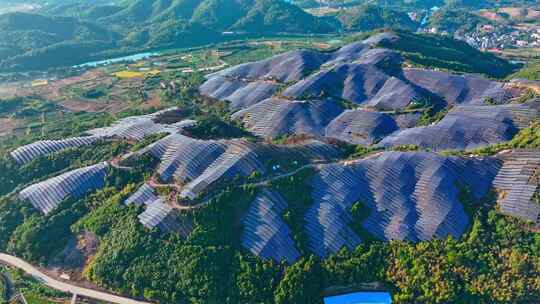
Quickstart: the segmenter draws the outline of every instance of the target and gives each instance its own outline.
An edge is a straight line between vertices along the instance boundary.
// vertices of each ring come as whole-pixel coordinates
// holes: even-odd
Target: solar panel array
[[[256,135],[272,138],[280,136],[305,134],[318,138],[323,137],[364,145],[379,143],[383,147],[411,144],[435,150],[477,148],[511,139],[517,132],[539,118],[540,101],[518,104],[505,104],[513,93],[502,84],[470,75],[453,75],[445,72],[417,69],[389,70],[400,67],[402,58],[394,51],[369,47],[385,40],[394,40],[395,36],[385,33],[328,53],[303,50],[289,52],[261,61],[240,65],[209,75],[207,81],[199,88],[201,95],[228,101],[233,116]],[[384,152],[355,162],[320,165],[311,183],[313,203],[303,215],[309,250],[323,258],[344,248],[353,249],[363,241],[357,227],[381,240],[409,240],[414,242],[450,236],[459,237],[469,225],[469,220],[459,199],[465,185],[475,200],[484,197],[493,184],[502,193],[499,202],[502,213],[537,222],[539,217],[540,151],[523,151],[510,154],[502,160],[496,158],[448,157],[426,152]],[[170,109],[151,114],[124,118],[110,126],[88,131],[89,136],[37,142],[14,150],[11,154],[19,164],[71,147],[90,145],[100,139],[119,138],[141,141],[150,134],[165,133],[170,134],[134,154],[150,153],[160,160],[156,172],[162,182],[181,185],[180,197],[193,199],[211,190],[213,186],[258,172],[276,171],[276,161],[285,159],[296,166],[311,161],[336,159],[341,154],[337,148],[316,140],[293,146],[256,143],[244,139],[222,140],[201,140],[188,137],[178,133],[185,127],[196,123],[188,120],[171,124],[159,123],[158,117]],[[242,246],[263,259],[292,263],[300,257],[289,228],[282,218],[288,203],[276,192],[265,188],[254,199],[243,219]],[[25,188],[18,195],[46,215],[67,198],[77,198],[104,186],[109,163],[103,163],[71,171]],[[137,218],[145,227],[174,226],[173,207],[164,202],[150,184],[144,184],[123,203],[147,207]],[[415,102],[427,100],[455,106],[442,120],[429,126],[414,127],[422,114],[402,112]],[[370,211],[358,224],[350,211],[356,202]],[[347,101],[363,107],[352,110],[343,109]]]
[[[362,189],[355,189],[358,191],[352,191],[357,183],[357,177],[354,176],[354,172],[347,167],[339,165],[329,165],[322,167],[313,180],[311,184],[313,188],[312,196],[313,204],[307,211],[304,216],[305,226],[305,230],[308,236],[308,246],[311,251],[322,257],[327,256],[330,252],[335,252],[344,247],[352,249],[358,245],[361,241],[360,237],[355,233],[350,226],[352,219],[347,209],[351,207],[353,203],[359,199]]]
[[[192,121],[182,122],[175,124],[161,124],[155,122],[156,118],[163,113],[177,109],[175,108],[165,110],[156,112],[151,114],[124,118],[114,123],[108,127],[100,128],[87,131],[87,133],[101,137],[108,138],[114,137],[139,141],[141,141],[146,137],[153,134],[166,133],[178,133],[184,126],[192,124]]]
[[[496,188],[502,192],[499,199],[499,203],[500,211],[505,214],[533,222],[538,222],[540,213],[540,205],[537,198],[540,186],[540,151],[518,151],[506,156],[502,168],[493,183]]]
[[[423,148],[428,148],[434,150],[454,149],[459,150],[468,150],[510,140],[522,128],[526,127],[533,121],[540,118],[539,112],[534,107],[534,104],[514,104],[490,106],[478,105],[464,105],[455,107],[439,122],[432,125],[401,130],[383,139],[379,145],[388,147],[413,144]]]
[[[508,97],[512,94],[510,90],[506,89],[503,84],[473,75],[467,74],[459,75],[451,74],[446,72],[413,68],[403,70],[404,79],[415,85],[428,91],[442,98],[449,104],[486,104],[486,99],[490,98],[494,102],[499,104],[507,102]]]
[[[87,145],[94,143],[101,138],[97,136],[87,136],[85,137],[77,137],[59,140],[48,140],[38,141],[18,148],[11,152],[11,156],[20,164],[25,164],[31,161],[36,158],[47,155],[69,148],[77,147]]]
[[[310,99],[317,98],[321,96],[330,96],[336,98],[341,98],[351,102],[361,104],[367,102],[372,98],[378,97],[376,102],[373,102],[374,105],[387,103],[389,105],[398,103],[407,105],[412,100],[419,95],[411,89],[407,90],[408,85],[403,82],[400,84],[406,88],[404,89],[399,88],[394,85],[384,85],[388,82],[396,82],[395,78],[389,76],[374,65],[359,63],[343,63],[328,69],[324,69],[296,83],[284,90],[283,96],[293,99]],[[411,91],[408,96],[400,96],[395,94],[395,91],[402,94]],[[388,108],[398,108],[395,105]]]
[[[32,185],[22,190],[19,194],[20,200],[29,200],[32,205],[43,213],[46,214],[53,210],[63,201],[68,198],[78,198],[90,192],[104,187],[108,163],[104,162],[99,164],[74,170]]]
[[[173,179],[185,183],[194,179],[203,173],[205,169],[221,155],[225,152],[227,146],[224,142],[214,141],[208,141],[195,139],[179,134],[173,134],[159,141],[151,150],[152,154],[161,160],[157,172],[163,181],[168,182]]]
[[[270,97],[279,89],[279,84],[264,80],[256,81],[244,81],[236,79],[232,79],[225,77],[217,76],[211,78],[199,87],[200,94],[206,96],[216,99],[229,101],[229,110],[234,111],[250,106]]]
[[[11,152],[11,156],[20,164],[24,164],[29,162],[36,158],[48,155],[69,148],[90,145],[101,139],[120,138],[141,141],[148,135],[163,133],[177,133],[186,127],[193,126],[196,122],[192,120],[185,120],[172,124],[164,124],[156,123],[155,120],[162,114],[172,111],[177,110],[177,108],[172,108],[145,115],[128,117],[120,120],[108,127],[93,129],[85,132],[91,136],[75,137],[58,140],[48,140],[40,141],[20,147]]]
[[[165,203],[162,199],[157,196],[154,188],[148,184],[145,183],[134,193],[124,201],[125,206],[134,204],[138,206],[145,206],[145,211],[138,216],[139,222],[145,227],[151,229],[157,227],[163,228],[164,231],[168,231],[172,223],[168,223],[167,218],[172,212],[173,208]]]
[[[255,134],[268,138],[304,134],[316,137],[323,137],[326,127],[329,137],[347,141],[354,144],[371,144],[394,132],[393,137],[387,140],[384,147],[406,144],[413,144],[432,149],[470,149],[509,140],[523,125],[515,114],[501,120],[503,115],[490,115],[489,111],[505,112],[496,108],[472,108],[464,110],[465,114],[454,111],[438,125],[424,128],[414,128],[420,115],[395,115],[395,123],[385,117],[383,130],[379,131],[369,126],[364,115],[353,115],[347,112],[333,121],[343,109],[343,102],[355,103],[364,110],[384,112],[392,111],[403,112],[413,106],[417,107],[430,105],[442,108],[451,105],[481,105],[506,104],[517,92],[501,83],[468,74],[458,75],[440,71],[434,71],[415,68],[402,68],[403,58],[395,51],[373,47],[384,41],[399,39],[395,34],[382,33],[363,41],[350,44],[332,52],[297,51],[280,55],[261,61],[243,64],[208,76],[208,80],[200,88],[201,94],[230,102],[233,118],[243,122],[244,126]],[[483,111],[471,118],[471,112],[479,109]],[[466,140],[458,142],[463,135]],[[471,123],[475,125],[471,128],[466,126]]]
[[[288,206],[285,200],[276,192],[271,190],[265,189],[258,194],[243,219],[243,231],[241,241],[243,247],[247,249],[255,255],[267,260],[271,259],[278,262],[286,261],[290,264],[294,263],[301,255],[296,248],[293,240],[291,231],[282,218],[282,214]]]
[[[420,100],[424,97],[420,90],[419,90],[414,86],[398,78],[392,76],[387,79],[382,87],[377,91],[375,95],[368,100],[365,105],[380,110],[401,110],[409,106],[411,102]]]
[[[236,79],[253,80],[264,80],[268,79],[278,81],[282,83],[287,83],[297,81],[317,69],[328,59],[329,55],[309,50],[294,50],[267,59],[255,62],[238,65],[215,73],[208,76],[209,79],[218,76]]]
[[[326,125],[341,113],[342,109],[337,105],[330,101],[314,101],[310,102],[294,101],[283,99],[271,98],[236,113],[231,117],[234,119],[242,120],[245,126],[253,133],[260,136],[273,138],[281,135],[304,134],[319,136],[323,136]]]
[[[233,179],[237,176],[245,177],[256,171],[264,173],[266,168],[260,161],[253,144],[243,140],[237,140],[229,143],[227,150],[216,159],[197,177],[192,181],[185,185],[180,195],[181,197],[193,199],[219,180],[228,179]]]
[[[310,162],[317,161],[326,161],[342,157],[341,151],[335,147],[326,143],[316,140],[310,140],[301,144],[280,146],[272,146],[271,149],[277,149],[281,155],[286,155],[291,157],[303,159]],[[272,155],[264,158],[271,159]]]
[[[147,206],[146,210],[138,216],[140,223],[145,227],[151,229],[156,227],[172,212],[173,208],[165,203],[160,199],[158,199]]]
[[[396,122],[390,115],[377,112],[369,111],[359,109],[357,110],[348,110],[344,112],[336,118],[326,127],[325,134],[326,138],[332,138],[355,144],[370,145],[375,143],[386,136],[399,129],[399,128]]]
[[[134,204],[138,206],[144,205],[148,206],[152,204],[159,199],[156,194],[155,189],[149,185],[145,183],[134,193],[128,198],[124,201],[125,206],[126,205],[130,205]]]
[[[138,156],[149,153],[160,161],[156,171],[162,181],[168,183],[177,182],[183,186],[182,197],[194,198],[207,189],[213,184],[233,179],[237,177],[245,177],[256,171],[262,173],[266,172],[268,166],[277,159],[286,159],[291,163],[302,164],[308,161],[319,161],[339,158],[341,154],[340,150],[328,144],[315,140],[307,140],[302,143],[293,145],[273,145],[261,143],[253,143],[243,139],[221,140],[201,140],[192,138],[179,134],[173,134],[159,140],[136,153]]]
[[[412,86],[401,80],[391,76],[378,67],[381,63],[399,66],[402,59],[396,52],[385,49],[373,49],[369,46],[378,41],[395,39],[391,34],[383,33],[364,41],[354,43],[345,46],[332,53],[321,53],[303,50],[278,55],[262,61],[244,64],[215,73],[208,76],[208,81],[200,87],[200,94],[223,100],[232,101],[231,110],[236,110],[250,106],[272,96],[278,89],[276,83],[293,84],[283,92],[283,96],[293,99],[303,99],[317,97],[323,95],[343,98],[356,103],[363,103],[374,97],[370,105],[385,108],[404,108],[408,103],[419,95]],[[274,86],[270,83],[261,84],[267,80],[275,81]],[[237,98],[232,97],[236,91],[240,91]],[[319,68],[319,72],[309,75]],[[248,84],[253,86],[247,91]]]
[[[355,202],[360,203],[370,210],[369,215],[361,224],[362,228],[377,238],[384,240],[394,239],[415,241],[452,236],[459,237],[467,228],[469,220],[459,200],[460,189],[457,184],[468,185],[476,199],[485,195],[488,191],[500,165],[496,159],[477,159],[445,157],[433,153],[419,152],[385,152],[378,156],[366,159],[349,166],[337,164],[323,166],[311,183],[313,190],[312,196],[314,202],[305,215],[306,229],[309,239],[309,248],[322,258],[344,247],[353,248],[363,240],[350,228],[353,220],[349,210]]]

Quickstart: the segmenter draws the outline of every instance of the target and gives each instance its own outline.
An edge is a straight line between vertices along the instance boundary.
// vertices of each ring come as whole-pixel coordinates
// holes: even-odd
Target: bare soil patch
[[[16,123],[13,119],[7,118],[0,118],[0,137],[6,136],[11,134],[15,128],[16,127]]]
[[[97,113],[106,111],[112,113],[116,113],[122,110],[128,106],[121,102],[101,103],[95,102],[91,102],[79,100],[71,100],[67,101],[63,101],[59,103],[60,106],[69,111],[74,112],[86,112]]]
[[[160,95],[155,92],[151,92],[149,97],[143,105],[142,104],[143,109],[156,108],[160,108],[161,106],[161,101],[159,96]]]

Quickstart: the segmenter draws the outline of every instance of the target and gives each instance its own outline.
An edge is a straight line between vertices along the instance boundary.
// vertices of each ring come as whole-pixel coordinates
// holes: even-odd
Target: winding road
[[[108,293],[82,287],[62,282],[48,276],[35,267],[23,260],[13,256],[2,253],[0,253],[0,262],[22,270],[40,282],[54,289],[74,295],[87,297],[112,303],[125,304],[151,304],[148,302],[143,302],[124,297],[119,296]]]

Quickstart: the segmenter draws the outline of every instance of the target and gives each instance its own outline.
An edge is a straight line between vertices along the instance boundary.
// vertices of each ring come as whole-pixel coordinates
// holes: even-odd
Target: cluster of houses
[[[481,25],[476,31],[462,35],[457,35],[456,38],[463,40],[474,47],[485,50],[490,49],[524,48],[528,47],[533,48],[540,47],[540,27],[536,28],[532,28],[510,27],[502,25]]]

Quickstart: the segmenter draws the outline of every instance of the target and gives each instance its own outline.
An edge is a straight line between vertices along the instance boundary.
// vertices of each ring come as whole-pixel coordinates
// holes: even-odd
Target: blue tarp
[[[391,304],[392,302],[390,294],[387,292],[358,292],[336,296],[328,297],[324,298],[324,304]]]

